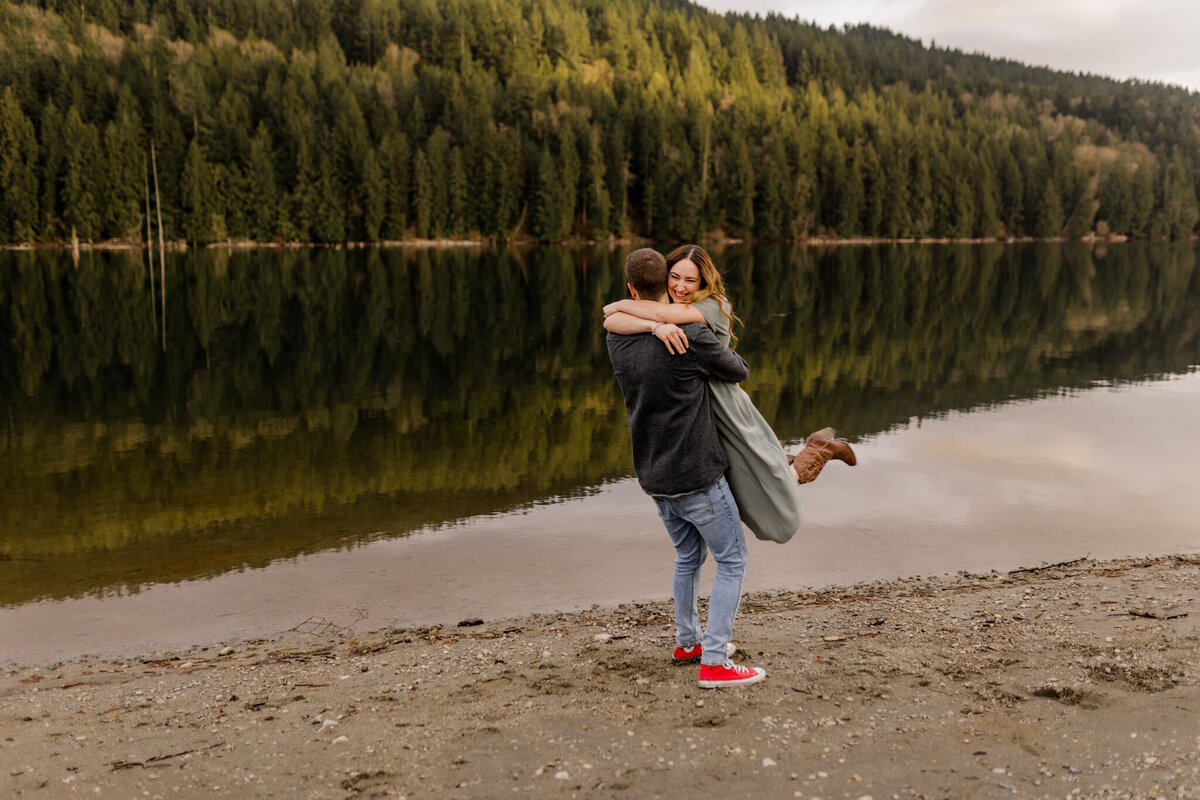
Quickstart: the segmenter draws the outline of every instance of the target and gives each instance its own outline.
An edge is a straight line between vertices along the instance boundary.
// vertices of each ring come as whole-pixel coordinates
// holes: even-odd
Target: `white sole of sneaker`
[[[718,688],[734,686],[750,685],[762,681],[766,676],[765,669],[759,668],[749,668],[755,670],[756,674],[754,676],[742,679],[730,680],[698,680],[699,688]]]

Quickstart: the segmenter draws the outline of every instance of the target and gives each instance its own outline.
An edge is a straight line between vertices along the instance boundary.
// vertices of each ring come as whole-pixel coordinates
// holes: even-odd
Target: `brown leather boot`
[[[813,442],[815,437],[819,440],[822,438],[828,440],[829,444],[833,450],[832,458],[838,460],[842,461],[849,466],[855,466],[857,462],[855,454],[849,444],[842,440],[834,439],[832,435],[824,432],[832,429],[826,428],[811,434],[806,441],[806,445]]]
[[[797,475],[798,484],[810,483],[817,478],[827,462],[831,459],[841,460],[851,466],[856,465],[856,457],[848,443],[830,439],[817,432],[809,436],[803,449],[791,459],[791,464]]]

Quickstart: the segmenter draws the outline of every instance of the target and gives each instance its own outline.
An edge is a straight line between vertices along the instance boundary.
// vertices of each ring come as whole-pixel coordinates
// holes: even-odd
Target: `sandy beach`
[[[0,781],[12,797],[382,797],[692,797],[713,791],[729,797],[827,798],[1200,798],[1200,556],[1176,555],[1137,560],[1072,562],[997,573],[920,578],[798,592],[763,592],[745,596],[735,631],[739,661],[767,668],[767,681],[750,687],[700,690],[695,667],[672,664],[671,604],[655,602],[428,628],[360,632],[353,609],[268,639],[115,659],[88,658],[8,669],[0,678]]]

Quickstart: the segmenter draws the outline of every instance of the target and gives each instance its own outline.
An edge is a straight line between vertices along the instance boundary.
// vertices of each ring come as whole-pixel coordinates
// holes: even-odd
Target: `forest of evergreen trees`
[[[713,234],[781,240],[813,236],[948,237],[1083,236],[1089,233],[1178,238],[1193,235],[1200,217],[1200,95],[1164,85],[1074,75],[943,49],[867,26],[836,31],[777,16],[718,15],[677,0],[0,0],[0,242],[143,241],[147,235],[147,198],[159,193],[165,238],[200,243],[233,240],[334,242],[469,237],[554,240],[616,236],[694,239]]]

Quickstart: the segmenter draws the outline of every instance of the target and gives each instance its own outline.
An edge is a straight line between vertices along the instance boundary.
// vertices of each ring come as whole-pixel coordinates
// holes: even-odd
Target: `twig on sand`
[[[165,766],[161,762],[182,756],[213,749],[225,745],[224,741],[205,748],[196,748],[176,753],[157,756],[149,758],[144,762],[129,761],[119,760],[106,763],[113,768],[109,771],[114,771],[139,767],[145,768],[157,766]]]
[[[1024,573],[1035,573],[1063,567],[1072,566],[1087,561],[1090,556],[1090,553],[1082,557],[1057,563],[1044,565],[1036,567],[1020,568],[1014,570],[1010,570],[1007,574],[1011,576]]]
[[[346,616],[353,618],[345,622],[336,622],[331,619],[317,615],[313,615],[292,628],[288,629],[288,632],[323,634],[333,631],[343,634],[351,633],[354,625],[368,618],[369,614],[367,609],[354,607],[330,609],[331,612],[346,612]]]
[[[1172,613],[1161,613],[1132,609],[1127,612],[1128,616],[1158,620],[1170,620],[1182,618],[1188,616],[1188,612]],[[1124,616],[1123,614],[1112,616]]]

